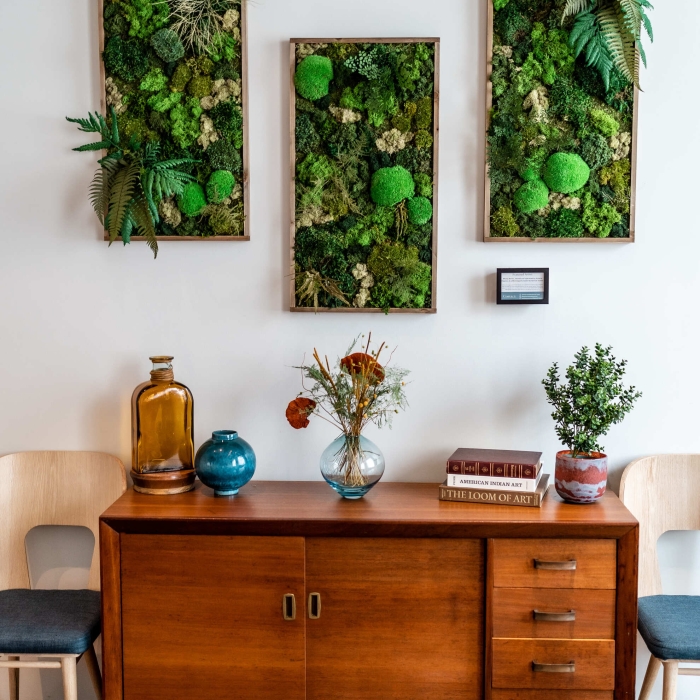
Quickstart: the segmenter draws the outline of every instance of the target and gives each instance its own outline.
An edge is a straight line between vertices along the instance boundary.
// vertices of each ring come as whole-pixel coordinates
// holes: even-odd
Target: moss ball
[[[331,60],[324,56],[312,55],[303,59],[298,66],[295,75],[294,80],[295,86],[299,94],[304,98],[313,101],[319,100],[329,93],[329,85],[334,76],[333,68]]]
[[[383,168],[376,171],[372,177],[371,190],[371,196],[373,201],[378,205],[391,207],[405,199],[413,197],[415,192],[415,184],[410,172],[401,166],[395,166],[391,168]]]
[[[432,204],[428,198],[418,196],[411,199],[407,202],[407,206],[408,218],[411,223],[420,226],[430,221],[433,215],[433,209]]]
[[[224,138],[221,138],[210,145],[206,151],[206,155],[210,165],[213,170],[227,170],[237,174],[242,173],[242,159],[240,154],[233,144]]]
[[[176,32],[167,28],[163,28],[154,33],[151,39],[151,45],[157,55],[166,63],[172,63],[181,59],[184,55],[185,51],[181,41]]]
[[[514,193],[514,205],[522,212],[528,214],[543,208],[547,206],[549,201],[549,190],[544,182],[539,179],[534,179],[526,182]]]
[[[212,173],[208,180],[206,187],[206,193],[208,202],[217,204],[231,195],[235,185],[235,179],[233,174],[227,170],[217,170]]]
[[[195,182],[190,182],[185,186],[181,195],[179,195],[177,200],[180,211],[187,216],[192,217],[198,214],[203,210],[207,203],[204,191],[200,184]]]
[[[554,192],[567,194],[577,191],[587,183],[590,176],[590,168],[579,155],[570,153],[555,153],[546,161],[543,171],[543,178],[547,186]]]

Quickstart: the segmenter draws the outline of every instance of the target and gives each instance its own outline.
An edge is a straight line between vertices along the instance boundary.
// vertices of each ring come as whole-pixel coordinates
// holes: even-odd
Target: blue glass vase
[[[216,496],[233,496],[237,494],[240,488],[249,482],[253,477],[256,466],[256,456],[251,446],[234,431],[221,430],[212,433],[212,438],[202,444],[195,457],[195,467],[197,475],[204,484],[214,490]]]
[[[373,442],[362,436],[341,435],[325,449],[321,457],[321,473],[330,486],[343,497],[347,499],[360,499],[381,479],[385,469],[385,461],[382,452]]]

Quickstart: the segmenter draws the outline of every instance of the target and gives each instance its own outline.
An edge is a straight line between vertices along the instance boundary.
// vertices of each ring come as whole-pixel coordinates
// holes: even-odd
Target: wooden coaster
[[[165,472],[136,473],[132,467],[131,474],[135,491],[151,495],[173,495],[193,490],[196,474],[194,469],[189,469]]]

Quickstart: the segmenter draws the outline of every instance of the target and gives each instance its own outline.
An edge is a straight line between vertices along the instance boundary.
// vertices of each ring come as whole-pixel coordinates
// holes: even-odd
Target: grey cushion
[[[659,595],[640,598],[638,624],[640,633],[652,654],[657,658],[663,660],[700,660],[700,597],[690,596]]]
[[[100,634],[100,592],[86,590],[41,590],[11,589],[0,591],[0,653],[53,654],[83,654]]]

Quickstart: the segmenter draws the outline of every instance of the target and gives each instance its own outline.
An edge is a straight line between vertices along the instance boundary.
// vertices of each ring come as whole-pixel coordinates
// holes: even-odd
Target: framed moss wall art
[[[292,39],[290,45],[290,173],[291,246],[290,309],[295,312],[386,313],[434,313],[436,309],[439,82],[439,38],[414,38],[364,39]]]
[[[635,228],[638,90],[610,61],[603,73],[594,65],[588,65],[589,54],[585,49],[576,57],[577,41],[573,16],[564,17],[567,0],[487,0],[487,113],[484,240],[502,242],[634,242]]]
[[[164,240],[213,240],[246,241],[250,240],[247,54],[247,0],[99,0],[101,73],[103,86],[102,111],[110,128],[115,114],[118,128],[119,148],[142,156],[142,173],[156,170],[154,182],[144,183],[142,190],[153,198],[149,204],[156,242]],[[158,169],[163,163],[176,163],[176,169],[190,176],[175,195],[159,186]],[[140,226],[132,229],[118,236],[126,242],[145,239]]]

